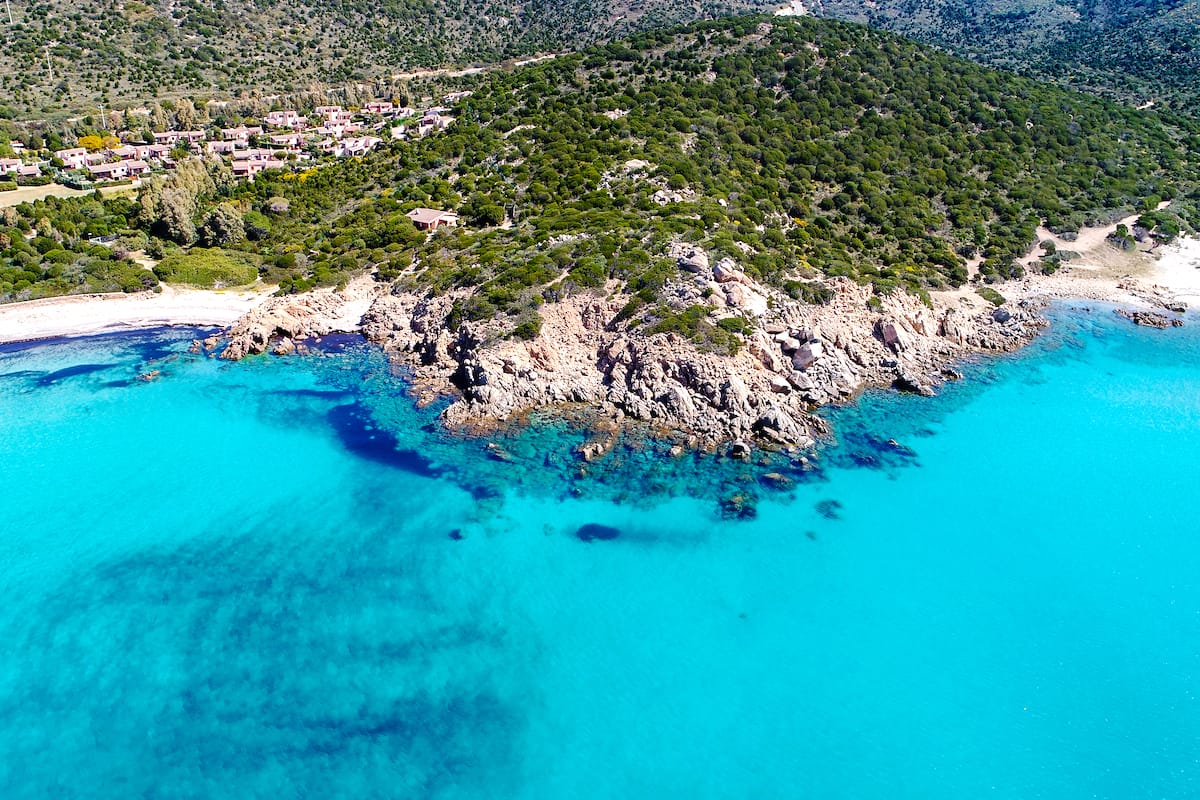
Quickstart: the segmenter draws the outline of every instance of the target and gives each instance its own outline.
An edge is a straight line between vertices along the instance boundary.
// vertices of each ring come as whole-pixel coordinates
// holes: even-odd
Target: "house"
[[[383,141],[379,137],[366,136],[359,138],[350,138],[342,140],[339,144],[333,151],[336,156],[343,157],[363,155],[373,149]]]
[[[17,168],[16,173],[17,177],[27,178],[41,176],[41,170],[39,166],[31,164],[29,165],[23,165]]]
[[[392,102],[384,101],[373,101],[362,106],[365,113],[385,115],[394,113],[396,107]]]
[[[245,143],[237,141],[211,141],[206,143],[206,149],[209,154],[218,155],[231,155],[241,147]]]
[[[471,91],[461,91],[447,94],[442,99],[443,103],[450,105],[472,96],[473,92]]]
[[[198,143],[204,141],[206,137],[203,131],[173,131],[158,132],[154,133],[155,143],[165,145],[173,146],[181,143],[192,144]]]
[[[264,132],[262,126],[248,126],[242,125],[232,128],[226,128],[222,129],[222,140],[228,141],[240,142],[244,144],[248,143],[251,137],[261,136]]]
[[[10,141],[10,146],[14,152],[18,155],[22,154],[26,149],[26,145],[21,141],[15,139]]]
[[[128,167],[127,162],[112,162],[114,163],[91,164],[87,165],[87,170],[95,180],[103,181],[106,180],[119,180],[128,177]]]
[[[441,211],[425,208],[416,208],[406,214],[420,231],[434,231],[442,227],[455,227],[459,216],[453,212]]]
[[[286,162],[270,159],[272,160],[242,161],[235,161],[232,166],[232,170],[235,177],[245,178],[250,181],[253,181],[255,175],[267,169],[281,169],[286,166]]]
[[[264,118],[265,125],[276,128],[285,128],[297,130],[301,130],[307,127],[307,118],[301,115],[295,110],[270,111]]]
[[[258,162],[275,160],[277,151],[275,149],[261,148],[252,148],[245,150],[238,150],[233,153],[233,157],[236,166],[236,162]]]
[[[151,171],[148,163],[142,160],[135,159],[122,162],[126,165],[127,175],[132,178],[136,178]]]
[[[144,160],[151,159],[162,161],[168,158],[171,149],[168,145],[156,144],[147,145],[145,144],[132,145],[136,153],[136,158]]]
[[[278,134],[270,136],[270,142],[275,148],[298,152],[302,147],[305,138],[302,134],[296,133],[291,133],[287,134]]]
[[[112,156],[124,160],[130,160],[138,158],[137,148],[129,145],[123,146],[111,149],[107,152]]]
[[[72,148],[55,151],[54,155],[57,159],[61,160],[68,169],[79,169],[83,167],[86,161],[88,153],[86,149],[82,148]]]
[[[0,174],[15,174],[22,165],[21,159],[9,158],[0,158]]]
[[[323,106],[315,108],[315,114],[323,118],[325,124],[345,123],[350,121],[353,116],[351,112],[345,110],[340,106]]]

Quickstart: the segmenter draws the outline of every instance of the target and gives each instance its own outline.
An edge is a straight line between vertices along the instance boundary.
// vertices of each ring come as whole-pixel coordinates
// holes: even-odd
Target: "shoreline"
[[[1043,311],[1052,301],[1094,301],[1132,309],[1131,324],[1178,325],[1187,299],[1200,300],[1200,239],[1185,238],[1154,253],[1140,247],[1127,252],[1106,244],[1104,229],[1088,229],[1089,247],[1051,276],[1037,272],[993,287],[1005,300],[998,308],[978,294],[974,285],[929,293],[929,303],[906,293],[878,296],[845,278],[825,281],[834,294],[826,305],[808,305],[756,281],[727,259],[710,267],[707,255],[685,245],[673,245],[667,255],[679,260],[680,272],[666,290],[677,307],[711,302],[713,318],[737,315],[748,323],[741,347],[729,355],[698,348],[695,342],[674,333],[648,335],[620,323],[620,311],[630,299],[611,286],[608,293],[582,293],[542,307],[542,331],[530,340],[514,338],[503,320],[489,319],[448,330],[445,320],[471,290],[453,290],[441,296],[399,292],[363,274],[339,290],[326,288],[299,295],[271,297],[268,290],[221,292],[164,287],[162,294],[76,296],[0,306],[0,343],[76,336],[172,325],[212,326],[223,329],[196,346],[230,361],[267,351],[281,356],[304,350],[304,341],[334,333],[360,333],[413,375],[411,394],[419,404],[437,396],[453,398],[440,417],[449,430],[480,433],[532,412],[583,404],[594,408],[594,434],[578,453],[587,462],[610,452],[622,430],[635,421],[660,429],[691,450],[727,447],[746,456],[755,446],[807,451],[830,432],[816,409],[845,402],[872,388],[893,388],[926,396],[960,376],[955,365],[974,355],[1013,352],[1035,340],[1048,323]]]
[[[272,287],[236,290],[209,290],[180,288],[164,285],[161,293],[152,292],[69,295],[0,305],[0,344],[24,343],[50,339],[69,338],[158,327],[191,326],[226,328],[242,316],[265,302],[271,295]]]

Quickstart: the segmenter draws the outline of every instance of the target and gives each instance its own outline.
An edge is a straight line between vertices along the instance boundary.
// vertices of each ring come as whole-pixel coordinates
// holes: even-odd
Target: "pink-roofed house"
[[[406,214],[420,231],[434,231],[442,227],[455,227],[459,218],[456,213],[425,208],[416,208]]]
[[[378,146],[382,141],[379,137],[366,136],[359,138],[348,138],[342,140],[333,152],[338,156],[343,157],[363,155]]]
[[[281,169],[286,166],[286,162],[275,160],[270,160],[240,161],[235,161],[232,166],[232,170],[235,177],[245,178],[250,181],[254,181],[254,176],[263,171],[269,169]]]
[[[384,101],[373,101],[363,105],[363,110],[368,113],[384,115],[394,113],[396,107],[392,102]]]
[[[123,161],[126,167],[128,176],[132,178],[136,178],[150,171],[150,165],[145,161],[137,159]]]
[[[127,162],[112,162],[114,163],[91,164],[86,166],[88,171],[96,180],[119,180],[128,177],[128,169]]]
[[[244,143],[248,143],[250,138],[263,135],[264,132],[262,126],[248,126],[242,125],[234,128],[226,128],[222,129],[222,137],[224,141],[232,141]]]
[[[144,160],[151,159],[162,160],[168,157],[171,149],[168,145],[154,144],[147,145],[143,144],[138,145],[133,145],[137,158]]]
[[[16,171],[16,176],[26,178],[41,176],[41,168],[37,165],[30,164],[19,166]]]
[[[307,127],[307,118],[301,115],[295,110],[270,111],[264,118],[265,125],[277,128],[286,128],[290,129],[301,130]]]
[[[0,158],[0,174],[15,174],[22,164],[21,159],[9,158]]]
[[[296,151],[300,150],[304,142],[304,135],[297,133],[289,133],[285,134],[275,134],[270,137],[270,143],[277,148]]]

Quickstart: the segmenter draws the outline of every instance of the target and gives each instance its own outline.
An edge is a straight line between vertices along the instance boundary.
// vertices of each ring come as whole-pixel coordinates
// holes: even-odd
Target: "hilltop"
[[[814,14],[868,24],[932,44],[980,63],[1001,67],[1137,105],[1151,102],[1193,115],[1200,104],[1200,3],[1190,0],[1024,0],[1018,3],[998,3],[991,0],[926,0],[917,4],[907,0],[814,0],[803,5]]]

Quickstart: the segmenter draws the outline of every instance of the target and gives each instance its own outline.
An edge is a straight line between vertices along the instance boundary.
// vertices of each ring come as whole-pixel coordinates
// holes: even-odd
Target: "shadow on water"
[[[120,365],[113,363],[107,364],[81,364],[68,367],[48,373],[35,381],[37,387],[46,387],[67,379],[113,369]]]

